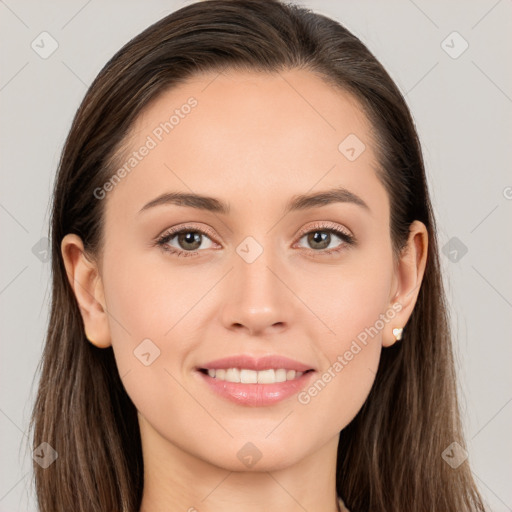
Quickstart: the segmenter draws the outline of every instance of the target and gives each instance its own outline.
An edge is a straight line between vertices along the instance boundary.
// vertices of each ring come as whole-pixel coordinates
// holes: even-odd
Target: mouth
[[[212,391],[217,395],[240,405],[251,406],[268,406],[289,398],[304,388],[316,372],[314,368],[294,360],[279,356],[267,356],[257,359],[250,356],[242,355],[216,360],[196,368],[196,373],[208,387]]]
[[[248,384],[274,384],[289,381],[297,380],[304,374],[315,371],[313,369],[309,369],[303,372],[290,369],[280,368],[276,369],[272,368],[258,371],[245,368],[211,369],[199,368],[200,372],[214,379],[226,382]]]

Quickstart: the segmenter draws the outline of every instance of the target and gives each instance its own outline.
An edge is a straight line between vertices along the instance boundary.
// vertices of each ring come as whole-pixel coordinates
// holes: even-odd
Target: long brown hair
[[[87,253],[95,258],[101,253],[104,201],[97,200],[93,192],[115,173],[114,158],[138,115],[156,96],[199,72],[228,69],[274,72],[305,68],[356,97],[371,122],[380,166],[379,176],[388,191],[391,207],[390,234],[395,252],[405,245],[410,225],[416,218],[426,225],[429,235],[427,265],[417,303],[400,342],[383,350],[375,384],[359,413],[341,433],[338,451],[337,491],[352,512],[418,511],[455,512],[484,511],[484,507],[467,461],[453,469],[441,455],[453,441],[465,448],[459,410],[450,332],[439,262],[436,228],[429,196],[419,140],[408,107],[394,82],[362,42],[338,22],[299,6],[274,0],[208,0],[191,4],[163,18],[130,41],[104,66],[90,87],[75,116],[61,156],[53,194],[50,234],[52,253],[52,303],[45,347],[41,358],[39,386],[30,424],[34,448],[47,441],[58,453],[58,459],[46,469],[34,462],[35,485],[40,512],[138,512],[143,491],[143,461],[136,409],[126,393],[117,369],[112,348],[100,349],[87,341],[79,309],[65,271],[59,245],[68,232],[81,236]]]

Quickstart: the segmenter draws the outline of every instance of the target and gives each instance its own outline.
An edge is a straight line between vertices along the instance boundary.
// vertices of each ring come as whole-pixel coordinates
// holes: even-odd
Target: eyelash
[[[335,248],[328,250],[305,249],[309,251],[325,257],[335,255],[346,249],[346,246],[351,246],[356,244],[356,238],[340,228],[324,223],[318,223],[311,227],[307,230],[300,233],[298,240],[302,239],[306,235],[316,232],[325,232],[332,233],[339,237],[344,242]],[[167,245],[175,236],[184,233],[191,232],[198,233],[212,239],[212,235],[208,230],[200,229],[194,226],[183,226],[178,229],[172,229],[162,234],[156,239],[155,244],[166,252],[181,257],[192,257],[198,255],[199,251],[183,251]]]

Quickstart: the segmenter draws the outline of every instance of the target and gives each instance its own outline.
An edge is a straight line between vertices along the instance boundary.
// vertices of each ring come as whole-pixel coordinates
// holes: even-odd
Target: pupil
[[[330,240],[330,233],[317,231],[312,233],[308,236],[308,242],[315,248],[324,249],[329,246]]]
[[[179,235],[178,240],[179,244],[185,249],[194,250],[201,246],[201,234],[196,232],[187,232]],[[186,245],[188,244],[192,244],[192,247]]]

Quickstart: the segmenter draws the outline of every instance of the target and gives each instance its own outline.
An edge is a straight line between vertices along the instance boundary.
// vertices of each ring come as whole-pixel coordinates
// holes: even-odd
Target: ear
[[[397,340],[393,332],[393,328],[403,328],[409,320],[417,300],[426,267],[428,243],[428,232],[425,225],[421,222],[416,220],[411,223],[407,244],[400,254],[395,270],[393,282],[394,294],[393,292],[389,307],[397,312],[395,316],[391,321],[387,323],[384,331],[382,343],[384,347],[392,346]]]
[[[85,334],[91,343],[100,348],[105,348],[111,345],[111,339],[102,280],[99,272],[95,263],[88,259],[84,251],[83,243],[80,237],[74,234],[68,234],[62,239],[61,250],[68,279],[73,290],[81,313],[85,329]]]

